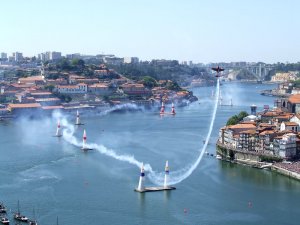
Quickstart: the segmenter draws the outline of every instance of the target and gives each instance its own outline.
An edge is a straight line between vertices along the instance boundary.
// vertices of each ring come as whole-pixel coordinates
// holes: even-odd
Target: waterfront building
[[[287,159],[291,159],[296,156],[296,134],[291,133],[287,133],[282,136],[279,136],[275,138],[274,139],[273,147],[275,154],[283,158]]]
[[[244,131],[255,130],[256,128],[256,126],[252,124],[237,124],[235,125],[228,126],[222,131],[225,133],[222,133],[223,138],[223,144],[228,145],[233,147],[237,147],[239,135],[240,132]]]
[[[258,137],[256,131],[256,130],[251,129],[253,130],[249,130],[243,131],[239,133],[238,146],[239,150],[246,151],[255,151],[258,139]]]
[[[26,115],[26,113],[34,113],[38,111],[41,107],[41,104],[39,103],[28,103],[24,104],[20,103],[15,103],[17,104],[8,104],[8,107],[7,107],[9,111],[14,113],[15,114],[21,114]]]

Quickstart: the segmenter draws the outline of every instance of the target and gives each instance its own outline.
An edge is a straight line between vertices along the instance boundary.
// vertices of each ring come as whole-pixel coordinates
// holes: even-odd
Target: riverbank
[[[243,151],[235,150],[231,148],[227,148],[223,145],[222,145],[218,143],[216,144],[217,148],[217,155],[221,156],[220,160],[222,160],[230,163],[234,163],[242,165],[248,166],[259,169],[271,169],[271,170],[283,175],[300,181],[300,161],[292,162],[272,162],[274,163],[259,161],[261,157],[265,157],[267,156],[263,155],[253,152],[247,152]]]

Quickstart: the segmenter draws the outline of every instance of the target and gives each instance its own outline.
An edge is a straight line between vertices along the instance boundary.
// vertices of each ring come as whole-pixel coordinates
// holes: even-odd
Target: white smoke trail
[[[121,155],[117,154],[114,150],[106,148],[105,146],[92,143],[88,144],[87,142],[86,146],[87,148],[95,150],[99,152],[100,153],[118,160],[130,163],[131,164],[135,165],[140,168],[143,164],[134,158],[136,157],[129,155]],[[82,142],[78,141],[76,137],[74,136],[75,128],[73,125],[69,124],[67,120],[63,118],[64,119],[61,119],[62,126],[64,127],[63,133],[63,137],[66,141],[75,146],[79,148],[83,147],[82,146]],[[149,164],[145,164],[144,166],[145,170],[151,172],[149,173],[153,173],[153,171],[150,165]]]
[[[169,181],[170,185],[179,183],[189,177],[198,166],[203,156],[208,144],[212,131],[218,106],[219,96],[218,94],[216,96],[214,108],[210,125],[208,133],[203,147],[197,160],[191,165],[187,167],[177,171],[172,172]],[[142,166],[142,162],[136,160],[134,156],[130,155],[121,155],[117,154],[114,150],[106,148],[105,146],[96,144],[94,143],[85,145],[89,148],[96,150],[100,153],[118,160],[122,161],[127,162],[136,166],[139,168]],[[82,147],[82,142],[78,141],[74,135],[75,127],[69,123],[66,118],[63,118],[61,114],[57,113],[53,116],[61,119],[61,123],[64,128],[63,133],[63,137],[67,142],[80,148]],[[164,173],[160,173],[153,171],[150,164],[144,164],[145,171],[149,172],[148,176],[150,180],[154,183],[158,185],[162,185],[164,181]],[[117,106],[105,111],[101,114],[105,115],[117,109],[130,108],[137,109],[138,107],[132,104],[127,104],[123,105]],[[216,89],[216,93],[220,93],[219,92],[219,79],[218,78]]]
[[[214,107],[211,121],[204,145],[201,149],[200,154],[196,161],[191,165],[180,170],[172,172],[170,175],[169,182],[170,186],[181,182],[190,176],[197,167],[199,164],[203,156],[208,144],[213,128],[217,111],[219,99],[219,78],[217,81],[216,89],[215,93],[217,93],[216,95]],[[149,177],[152,182],[158,185],[162,185],[164,180],[164,173],[157,173],[153,171],[154,172],[150,172]]]

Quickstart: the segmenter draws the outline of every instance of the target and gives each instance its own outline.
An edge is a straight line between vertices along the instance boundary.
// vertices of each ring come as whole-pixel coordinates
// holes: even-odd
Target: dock
[[[168,187],[145,187],[145,188],[140,190],[136,188],[135,190],[134,188],[134,191],[142,193],[146,192],[150,192],[163,191],[169,191],[174,190],[177,188],[170,186]]]

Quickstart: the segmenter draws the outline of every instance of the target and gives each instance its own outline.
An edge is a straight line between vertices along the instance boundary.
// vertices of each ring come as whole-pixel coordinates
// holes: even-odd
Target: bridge
[[[209,72],[213,72],[211,71],[211,67],[215,67],[219,65],[221,67],[225,69],[225,74],[228,74],[229,70],[233,70],[236,71],[241,70],[245,70],[247,71],[255,77],[256,77],[257,80],[263,81],[268,74],[274,67],[273,65],[269,65],[264,63],[260,63],[247,65],[246,63],[244,64],[238,65],[238,63],[229,63],[221,63],[217,64],[215,63],[211,65],[203,67],[204,68]]]

